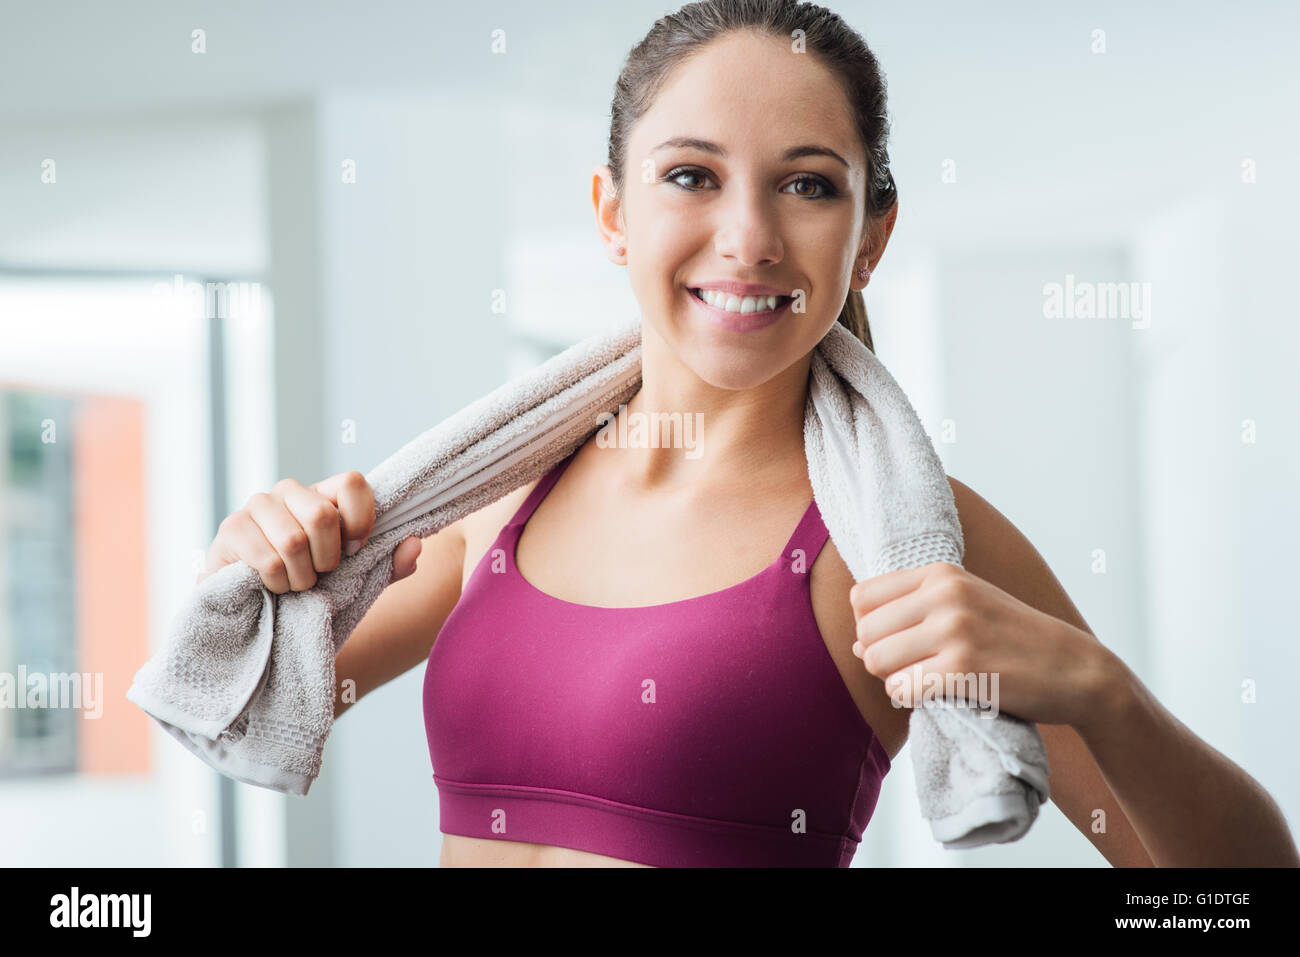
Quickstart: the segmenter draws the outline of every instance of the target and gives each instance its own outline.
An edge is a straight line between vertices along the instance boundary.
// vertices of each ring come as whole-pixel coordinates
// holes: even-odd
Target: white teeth
[[[738,297],[721,292],[702,288],[699,292],[702,300],[715,307],[726,311],[744,314],[775,309],[782,297],[774,296],[750,296]]]

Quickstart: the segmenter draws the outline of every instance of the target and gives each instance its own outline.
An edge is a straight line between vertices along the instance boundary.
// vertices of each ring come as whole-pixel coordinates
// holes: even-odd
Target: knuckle
[[[374,511],[374,491],[364,474],[358,471],[353,471],[345,474],[345,486],[357,494],[364,496],[366,503],[365,509],[367,514],[367,519],[373,517]]]
[[[276,482],[272,489],[272,491],[282,495],[289,491],[299,487],[299,483],[294,479],[289,477],[285,477]]]
[[[945,633],[958,638],[964,637],[968,634],[973,623],[973,616],[967,609],[960,607],[948,609],[944,614],[942,620],[942,626]]]
[[[336,508],[327,500],[323,499],[312,508],[308,517],[308,521],[311,526],[322,531],[327,531],[338,526],[338,514]]]
[[[277,548],[282,555],[296,556],[302,554],[308,550],[310,545],[308,535],[300,529],[284,535],[277,543]]]
[[[952,574],[945,573],[940,579],[935,588],[943,601],[950,603],[961,603],[969,592],[967,581],[962,577]]]

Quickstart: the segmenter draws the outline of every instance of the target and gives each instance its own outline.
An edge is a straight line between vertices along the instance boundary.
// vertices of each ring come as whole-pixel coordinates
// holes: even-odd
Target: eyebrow
[[[727,157],[727,151],[717,143],[699,138],[684,136],[677,136],[664,141],[650,151],[655,152],[668,148],[691,148],[715,154],[723,158]],[[789,148],[781,156],[781,161],[786,162],[806,156],[827,156],[837,161],[847,168],[851,168],[849,163],[838,153],[826,147],[808,144]]]

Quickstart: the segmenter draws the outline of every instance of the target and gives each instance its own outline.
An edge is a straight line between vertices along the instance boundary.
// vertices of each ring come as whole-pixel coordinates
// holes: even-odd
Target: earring
[[[869,268],[864,267],[857,270],[857,278],[865,282],[870,279],[871,272]]]
[[[614,251],[616,256],[622,256],[625,251],[623,246],[617,246]]]

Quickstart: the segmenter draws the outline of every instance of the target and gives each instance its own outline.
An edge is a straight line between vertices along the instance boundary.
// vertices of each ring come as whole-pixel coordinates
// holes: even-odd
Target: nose
[[[730,197],[714,206],[718,219],[715,242],[718,254],[745,266],[772,265],[782,260],[784,251],[773,197],[764,196],[758,188],[744,185],[733,179]]]

